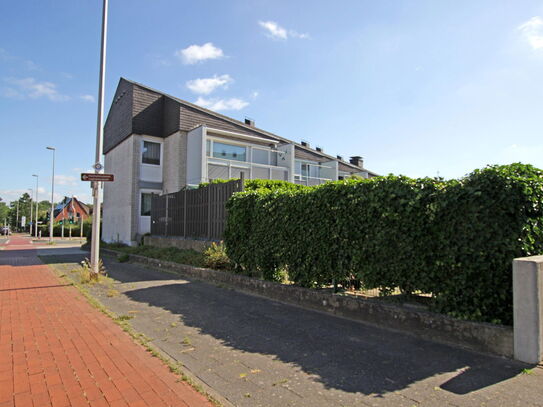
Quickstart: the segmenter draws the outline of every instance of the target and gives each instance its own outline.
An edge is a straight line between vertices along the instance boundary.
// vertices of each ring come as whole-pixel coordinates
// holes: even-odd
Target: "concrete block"
[[[528,363],[540,363],[543,359],[543,256],[534,256],[532,257],[520,258],[513,260],[513,288],[514,322],[514,355],[515,359]]]

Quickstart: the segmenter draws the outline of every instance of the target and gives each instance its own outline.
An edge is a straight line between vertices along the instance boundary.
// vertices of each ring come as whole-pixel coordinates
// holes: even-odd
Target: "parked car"
[[[11,235],[11,230],[9,226],[2,226],[0,230],[0,234],[3,235]]]

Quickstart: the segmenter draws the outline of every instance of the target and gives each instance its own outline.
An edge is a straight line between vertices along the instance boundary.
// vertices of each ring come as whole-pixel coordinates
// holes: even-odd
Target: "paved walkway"
[[[27,237],[11,236],[10,241],[0,252],[0,407],[83,406],[182,406],[211,406],[207,399],[185,383],[177,381],[177,377],[161,362],[138,345],[111,320],[90,305],[87,301],[75,288],[63,285],[50,269],[37,258],[35,248]]]
[[[109,276],[118,281],[114,286],[119,295],[109,296],[110,287],[96,285],[89,288],[90,292],[116,314],[134,317],[129,321],[134,328],[153,340],[153,345],[180,362],[196,376],[235,405],[244,407],[271,406],[330,407],[379,406],[543,406],[543,369],[496,357],[479,354],[299,308],[155,270],[138,264],[120,263],[112,257],[105,257],[105,263]],[[48,263],[72,277],[69,272],[80,259],[77,255],[43,258]]]

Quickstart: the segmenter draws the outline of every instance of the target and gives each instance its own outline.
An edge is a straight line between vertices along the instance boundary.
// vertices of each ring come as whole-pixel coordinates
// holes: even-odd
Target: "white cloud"
[[[219,76],[215,75],[210,78],[200,78],[186,82],[186,87],[196,94],[202,94],[207,95],[211,93],[216,89],[220,87],[227,88],[229,83],[230,83],[234,80],[227,74]]]
[[[95,102],[95,100],[94,96],[87,94],[85,94],[80,96],[80,99],[87,102],[91,102],[91,103]]]
[[[65,101],[70,99],[69,96],[59,93],[55,84],[51,82],[39,82],[34,78],[30,77],[21,79],[13,78],[6,78],[5,82],[15,87],[9,87],[4,90],[4,96],[12,98],[25,99],[27,98],[36,99],[44,97],[52,101]]]
[[[58,174],[60,175],[55,175],[55,185],[74,186],[78,185],[77,180],[76,182],[76,177],[68,175],[62,175]]]
[[[27,60],[10,54],[4,49],[0,47],[0,61],[8,63],[12,63],[23,66],[26,70],[33,71],[40,70],[40,68],[37,64],[30,60]]]
[[[518,29],[521,33],[524,38],[534,50],[543,49],[543,20],[540,16],[535,16],[530,19],[519,26]]]
[[[251,94],[251,98],[255,99],[259,96],[259,92],[257,91],[253,91]]]
[[[179,50],[174,53],[185,64],[193,64],[210,59],[216,59],[224,57],[223,51],[219,48],[214,46],[211,42],[209,42],[202,45],[192,45],[184,49]]]
[[[308,39],[310,34],[304,33],[299,33],[294,30],[288,30],[280,25],[276,22],[272,21],[259,21],[259,25],[266,30],[266,35],[271,38],[275,39],[284,40],[288,39],[289,37],[293,38]]]
[[[249,105],[249,103],[243,100],[238,98],[222,99],[206,99],[200,96],[195,103],[196,104],[208,109],[217,111],[224,110],[240,110]]]

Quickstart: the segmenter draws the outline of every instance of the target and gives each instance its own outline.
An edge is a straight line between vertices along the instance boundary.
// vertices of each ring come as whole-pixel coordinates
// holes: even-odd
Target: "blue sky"
[[[382,174],[458,177],[487,164],[521,161],[543,167],[543,3],[539,1],[402,1],[322,1],[254,0],[248,1],[110,0],[106,93],[106,114],[119,77],[123,76],[187,100],[201,104],[238,119],[253,117],[257,126],[292,140],[306,140],[332,154],[364,156],[366,168]],[[50,197],[51,157],[46,145],[57,147],[57,196],[75,194],[86,200],[91,199],[88,184],[79,181],[79,174],[94,162],[101,1],[65,0],[16,1],[4,4],[0,16],[0,131],[2,146],[0,197],[9,201],[36,184],[32,174],[40,174],[40,197]]]

